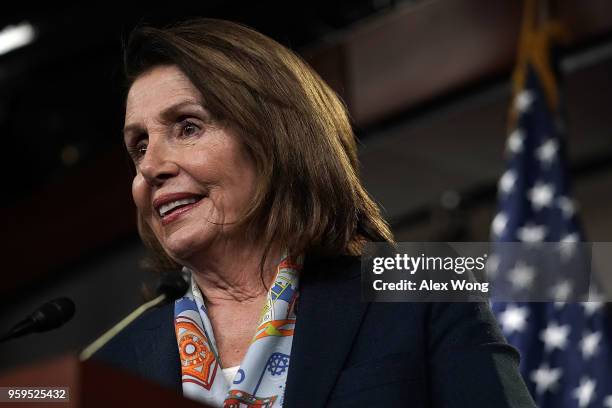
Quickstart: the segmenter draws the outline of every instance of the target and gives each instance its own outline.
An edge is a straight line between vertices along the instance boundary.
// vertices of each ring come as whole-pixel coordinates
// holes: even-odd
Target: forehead
[[[138,120],[141,116],[145,118],[153,116],[162,111],[165,107],[188,101],[195,103],[201,103],[201,95],[197,89],[183,72],[177,66],[158,66],[143,74],[136,79],[129,90],[126,103],[126,123],[134,120]]]

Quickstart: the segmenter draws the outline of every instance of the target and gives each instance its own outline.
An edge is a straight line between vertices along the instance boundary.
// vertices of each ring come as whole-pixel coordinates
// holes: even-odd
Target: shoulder
[[[170,302],[148,310],[132,322],[120,332],[93,356],[98,356],[107,355],[113,353],[120,353],[131,344],[131,340],[136,339],[142,339],[142,335],[149,331],[155,330],[165,323],[172,320],[174,303]]]
[[[298,315],[295,341],[316,365],[329,367],[329,361],[341,357],[340,370],[331,399],[337,402],[366,398],[385,400],[429,401],[438,406],[534,406],[518,372],[518,352],[506,343],[486,302],[367,302],[362,299],[361,261],[359,257],[338,256],[307,263],[300,287],[303,292],[303,307]],[[333,338],[321,338],[320,333],[335,333]],[[476,383],[483,384],[486,389],[476,393]],[[510,390],[510,396],[503,391]]]
[[[149,310],[144,313],[131,323],[91,357],[93,360],[101,362],[168,386],[175,386],[174,377],[165,373],[174,373],[178,361],[178,350],[174,333],[173,324],[174,301]]]
[[[327,256],[307,256],[305,260],[301,279],[309,281],[312,280],[323,280],[340,282],[344,280],[349,280],[361,277],[361,257],[348,255],[329,255]]]
[[[438,356],[441,362],[459,352],[471,353],[476,350],[478,355],[483,349],[491,349],[502,354],[514,364],[518,362],[519,356],[517,351],[507,344],[491,311],[487,302],[367,302],[362,299],[361,258],[356,256],[337,256],[328,258],[320,258],[310,264],[303,278],[309,282],[305,285],[309,295],[316,298],[319,303],[333,303],[336,309],[341,308],[349,313],[360,309],[363,313],[357,342],[363,341],[368,349],[389,350],[396,352],[421,350],[421,355]]]

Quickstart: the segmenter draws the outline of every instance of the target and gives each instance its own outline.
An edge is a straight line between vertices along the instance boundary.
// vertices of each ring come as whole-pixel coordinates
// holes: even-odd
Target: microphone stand
[[[167,299],[167,295],[163,293],[154,299],[143,304],[136,309],[89,345],[80,353],[79,357],[80,361],[84,361],[88,359],[107,343],[115,336],[132,322],[145,312],[163,302]]]

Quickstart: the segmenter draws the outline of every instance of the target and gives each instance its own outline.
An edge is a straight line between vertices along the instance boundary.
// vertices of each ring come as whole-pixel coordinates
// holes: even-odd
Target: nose
[[[177,175],[179,170],[179,167],[173,157],[171,150],[161,141],[152,142],[150,139],[146,151],[139,164],[139,170],[147,183],[153,186],[158,186],[162,184],[167,180]]]

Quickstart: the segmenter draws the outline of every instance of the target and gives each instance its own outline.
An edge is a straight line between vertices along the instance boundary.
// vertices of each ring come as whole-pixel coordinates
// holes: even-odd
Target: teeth
[[[185,198],[187,199],[178,200],[165,204],[159,207],[158,211],[160,216],[162,217],[177,207],[197,202],[197,199],[193,198]]]

